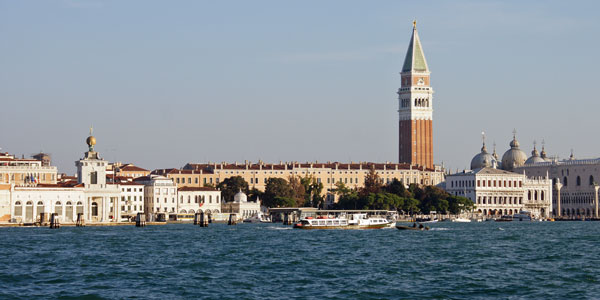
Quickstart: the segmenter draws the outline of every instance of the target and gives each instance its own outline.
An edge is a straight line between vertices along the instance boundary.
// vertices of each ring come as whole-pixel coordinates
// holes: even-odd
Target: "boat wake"
[[[291,230],[294,228],[288,227],[280,227],[268,226],[270,227],[266,227],[266,229],[275,230]]]
[[[428,230],[433,231],[446,231],[451,229],[448,228],[431,228]]]

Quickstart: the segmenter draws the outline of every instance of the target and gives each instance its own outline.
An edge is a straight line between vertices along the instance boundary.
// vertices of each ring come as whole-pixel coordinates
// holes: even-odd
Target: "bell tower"
[[[433,91],[430,85],[430,73],[428,67],[422,48],[416,26],[416,21],[414,21],[412,34],[402,69],[401,74],[401,86],[397,93],[399,97],[399,162],[422,167],[433,168],[433,136],[432,132],[433,96]]]

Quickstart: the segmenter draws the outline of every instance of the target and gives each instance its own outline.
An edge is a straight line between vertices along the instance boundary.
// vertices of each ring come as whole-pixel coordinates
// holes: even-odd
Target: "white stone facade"
[[[178,189],[178,213],[183,214],[193,214],[198,212],[213,213],[221,213],[221,192],[215,189],[206,187],[182,187]]]
[[[512,215],[521,211],[530,211],[535,218],[547,218],[551,216],[552,206],[552,181],[547,177],[539,177],[529,178],[523,174],[516,173],[490,168],[484,168],[466,172],[454,174],[446,176],[445,189],[449,194],[466,197],[472,200],[475,205],[475,211],[486,216],[491,216]]]
[[[177,187],[172,179],[158,175],[151,175],[146,177],[142,177],[135,180],[136,183],[144,184],[144,211],[148,220],[157,220],[158,214],[165,214],[166,218],[171,214],[177,214]]]

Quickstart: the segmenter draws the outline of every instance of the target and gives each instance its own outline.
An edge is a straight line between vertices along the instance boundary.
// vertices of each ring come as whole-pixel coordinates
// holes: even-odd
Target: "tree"
[[[391,193],[397,195],[401,197],[409,197],[410,195],[405,186],[404,183],[395,178],[388,185],[384,187],[384,190],[389,193]]]
[[[294,194],[293,190],[285,179],[279,178],[268,178],[267,182],[263,196],[263,204],[268,207],[281,207],[282,203],[289,203],[286,201],[277,200],[276,197],[285,198],[293,198]]]
[[[375,194],[380,192],[382,188],[382,185],[376,172],[374,167],[372,167],[369,172],[365,177],[365,181],[364,186],[360,191],[359,194],[363,197],[367,197],[367,196],[372,193],[376,193]]]
[[[240,176],[234,176],[225,179],[220,183],[216,186],[221,190],[222,198],[223,199],[228,202],[233,201],[234,195],[238,193],[240,190],[247,194],[249,193],[248,183]]]
[[[398,208],[402,207],[404,203],[404,199],[394,194],[383,192],[375,194],[371,193],[367,198],[367,203],[364,208],[367,209],[390,210],[398,210]]]
[[[447,198],[447,200],[449,204],[449,212],[453,214],[459,214],[463,211],[471,211],[474,207],[474,203],[468,198],[460,196],[452,196],[452,195]]]
[[[324,199],[321,195],[323,188],[323,184],[314,177],[310,175],[308,175],[302,178],[301,177],[301,182],[304,187],[305,191],[305,205],[315,207],[321,207]]]
[[[306,197],[307,193],[306,192],[305,187],[299,178],[293,175],[291,175],[288,179],[289,185],[293,192],[293,194],[292,198],[295,199],[295,206],[300,207],[298,206],[303,206],[306,201],[305,197]]]

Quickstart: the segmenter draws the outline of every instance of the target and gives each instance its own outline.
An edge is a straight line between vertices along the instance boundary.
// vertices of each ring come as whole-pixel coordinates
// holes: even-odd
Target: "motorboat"
[[[526,211],[521,211],[518,213],[513,215],[512,218],[515,221],[532,221],[533,219],[530,212]]]
[[[452,219],[452,222],[464,223],[468,223],[471,222],[471,219],[463,218],[454,218],[456,219]]]
[[[504,215],[502,216],[500,216],[502,217],[494,220],[497,222],[512,222],[513,220],[513,216],[509,215]]]
[[[257,212],[259,213],[255,214],[252,216],[243,220],[244,223],[271,223],[271,219],[270,219],[269,215],[265,214],[261,212]]]
[[[412,230],[421,231],[428,230],[431,228],[422,225],[422,224],[418,226],[417,227],[416,223],[412,225],[414,226],[395,225],[398,230]]]
[[[379,229],[392,227],[395,223],[394,221],[378,216],[371,217],[364,213],[353,213],[330,218],[328,217],[321,217],[317,218],[307,217],[303,218],[297,223],[293,225],[293,228],[302,229]]]

